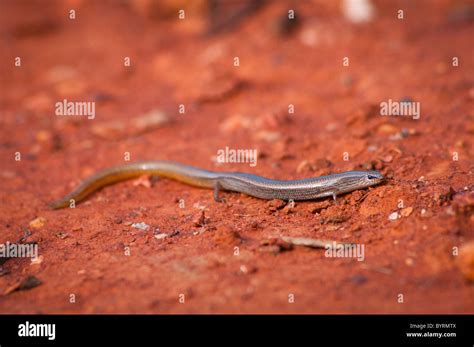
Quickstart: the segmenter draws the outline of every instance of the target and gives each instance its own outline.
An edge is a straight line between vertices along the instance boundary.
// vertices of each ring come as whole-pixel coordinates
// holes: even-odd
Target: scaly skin
[[[101,171],[82,182],[79,187],[65,197],[50,204],[50,208],[57,209],[69,206],[71,201],[79,202],[93,192],[105,186],[121,181],[147,174],[170,178],[194,186],[214,189],[214,199],[219,202],[218,192],[224,190],[244,193],[251,196],[264,199],[299,200],[311,200],[331,196],[335,199],[337,195],[379,184],[385,179],[378,171],[352,171],[305,179],[295,180],[275,180],[252,174],[235,172],[216,172],[204,170],[174,162],[166,161],[147,161],[120,165]]]

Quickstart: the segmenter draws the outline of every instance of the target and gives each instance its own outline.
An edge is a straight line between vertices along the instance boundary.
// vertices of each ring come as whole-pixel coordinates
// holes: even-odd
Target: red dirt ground
[[[0,243],[17,241],[30,231],[24,242],[38,242],[40,261],[14,258],[4,261],[0,273],[0,313],[473,313],[474,241],[473,152],[474,53],[472,1],[375,1],[377,13],[372,23],[351,24],[342,16],[340,1],[272,1],[227,27],[210,26],[205,1],[194,1],[192,7],[170,0],[154,7],[149,1],[0,1],[1,41]],[[50,210],[46,204],[64,195],[86,177],[100,169],[123,163],[127,151],[133,160],[169,159],[212,170],[249,172],[280,179],[302,178],[354,169],[377,169],[390,178],[386,184],[340,196],[337,205],[328,200],[297,202],[293,208],[235,193],[224,193],[227,203],[214,203],[211,192],[164,179],[147,186],[148,180],[128,181],[100,190],[74,209]],[[365,260],[325,257],[325,250],[289,246],[274,239],[282,236],[307,237],[365,244]],[[421,102],[421,118],[381,116],[379,106],[382,101],[404,99]],[[64,99],[96,102],[96,118],[55,116],[55,103]],[[245,163],[217,165],[214,159],[218,150],[226,148],[259,150],[257,167]],[[160,125],[144,123],[141,117],[159,109],[170,121]],[[237,2],[213,16],[226,24],[241,5]],[[299,25],[287,31],[282,24],[289,8],[295,9]],[[32,275],[42,283],[27,290],[18,284]],[[208,219],[204,226],[195,226],[203,208]],[[144,232],[131,226],[142,221],[151,227]],[[176,18],[179,8],[186,8],[186,20]],[[77,10],[74,21],[68,18],[70,8]],[[397,10],[404,9],[404,20],[397,19]],[[124,66],[124,57],[131,57],[131,67]],[[15,57],[21,57],[21,67],[15,67]],[[350,66],[343,66],[343,57],[349,57]],[[459,66],[452,66],[453,57],[459,57]],[[294,105],[295,113],[288,114],[288,105]],[[185,114],[178,113],[180,104],[185,105]],[[241,66],[234,66],[234,57],[239,57]],[[171,234],[160,240],[156,233]],[[397,211],[400,219],[388,220]]]

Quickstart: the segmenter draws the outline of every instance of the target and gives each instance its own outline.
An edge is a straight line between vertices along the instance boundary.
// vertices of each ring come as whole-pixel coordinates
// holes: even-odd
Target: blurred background
[[[0,198],[1,242],[19,240],[27,228],[45,260],[33,266],[17,258],[4,263],[9,275],[0,276],[0,287],[9,288],[29,273],[40,278],[40,287],[3,296],[2,305],[6,312],[429,312],[473,312],[472,281],[474,277],[472,143],[474,131],[473,1],[457,0],[413,1],[353,0],[254,1],[248,0],[164,0],[54,1],[0,0],[0,151],[1,173]],[[354,169],[377,169],[393,181],[363,194],[350,194],[336,207],[325,202],[301,203],[293,211],[240,195],[229,195],[230,205],[213,205],[211,193],[171,182],[154,185],[124,183],[104,189],[74,211],[49,211],[47,203],[62,196],[84,178],[102,168],[122,163],[127,152],[132,160],[170,159],[212,170],[237,170],[283,179],[301,178]],[[281,253],[280,246],[269,247],[277,255],[261,252],[260,242],[282,234],[366,243],[366,261],[328,260],[318,251],[302,249]],[[421,102],[421,118],[380,116],[380,103],[390,99]],[[216,163],[216,152],[224,147],[258,150],[258,165]],[[55,104],[64,100],[95,103],[95,118],[55,115]],[[176,237],[157,240],[153,234],[133,230],[128,223],[142,221]],[[199,233],[193,221],[204,206],[210,220],[205,233]],[[73,307],[63,299],[68,292],[79,292],[84,300]],[[175,299],[183,291],[192,299],[187,306],[179,305]],[[462,260],[453,259],[452,249],[465,244]],[[123,247],[129,245],[136,251],[123,262]],[[396,295],[402,291],[409,298],[405,306],[397,302]],[[288,305],[288,292],[298,293],[296,303]],[[237,243],[244,255],[237,259],[232,252]],[[187,201],[184,209],[177,208],[179,198]],[[399,221],[387,217],[400,210]],[[28,222],[44,217],[39,227]]]

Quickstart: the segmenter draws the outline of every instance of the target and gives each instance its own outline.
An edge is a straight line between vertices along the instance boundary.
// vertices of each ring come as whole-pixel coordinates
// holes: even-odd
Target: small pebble
[[[63,232],[60,232],[55,235],[61,239],[65,239],[69,236],[68,234]]]
[[[131,226],[134,228],[145,231],[149,229],[150,227],[150,226],[143,222],[139,222],[141,223],[133,223]]]
[[[408,207],[403,209],[400,211],[400,213],[402,217],[406,217],[410,216],[413,211],[413,208],[412,207]]]
[[[35,219],[31,221],[30,221],[29,225],[31,228],[38,229],[42,227],[45,224],[46,220],[46,219],[42,217],[39,217]]]
[[[152,185],[151,180],[151,176],[149,175],[143,175],[133,181],[133,186],[142,186],[146,188],[151,188]]]
[[[343,14],[347,20],[353,23],[360,23],[369,22],[374,19],[375,15],[375,8],[370,0],[343,0],[342,3]]]
[[[389,220],[394,221],[400,218],[400,214],[398,212],[394,212],[390,214],[388,218]]]
[[[282,210],[283,213],[288,214],[292,213],[295,207],[296,206],[294,202],[292,203],[288,203]]]
[[[255,132],[254,138],[258,140],[262,140],[268,142],[274,142],[281,138],[281,133],[277,131],[261,130],[256,133]]]
[[[254,121],[249,117],[243,116],[239,114],[228,117],[221,123],[220,128],[223,132],[233,132],[238,130],[251,128],[254,124]]]
[[[241,273],[246,274],[252,274],[258,271],[258,268],[252,265],[249,266],[245,265],[241,265],[239,269],[240,269]]]
[[[40,257],[35,257],[31,258],[31,264],[29,265],[37,265],[41,264],[44,258],[42,257],[44,256],[38,256]]]
[[[374,145],[370,145],[367,149],[368,152],[375,152],[378,148],[378,147]]]
[[[383,124],[382,124],[377,128],[377,132],[381,134],[389,134],[393,136],[393,135],[398,133],[399,131],[399,129],[391,124],[385,123]]]

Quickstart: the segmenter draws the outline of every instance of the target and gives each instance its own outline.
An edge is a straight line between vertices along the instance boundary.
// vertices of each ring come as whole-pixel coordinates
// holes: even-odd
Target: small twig
[[[326,240],[309,238],[299,237],[292,237],[282,236],[281,238],[283,241],[296,246],[304,246],[314,248],[327,248],[329,244],[329,248],[334,248],[338,246],[339,245],[354,245],[351,243],[343,243],[332,240]]]

